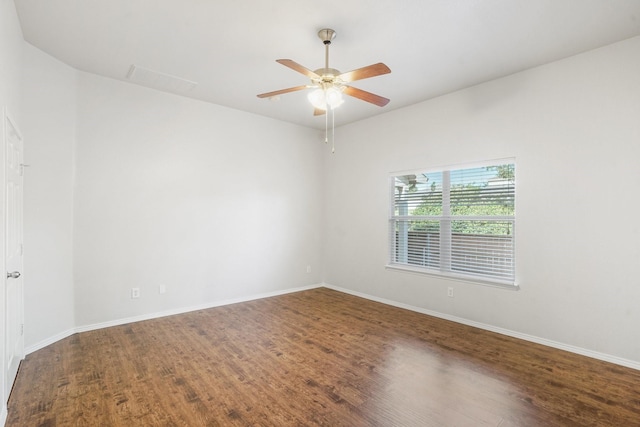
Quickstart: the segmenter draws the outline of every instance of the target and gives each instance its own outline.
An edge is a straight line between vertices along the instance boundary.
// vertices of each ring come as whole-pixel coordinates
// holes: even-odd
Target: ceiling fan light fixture
[[[307,98],[312,105],[317,109],[326,110],[325,94],[323,89],[317,88],[308,94]]]
[[[309,101],[316,109],[325,110],[325,111],[329,108],[334,109],[340,106],[344,101],[342,97],[342,91],[335,87],[330,87],[326,89],[318,88],[309,93],[307,97]]]
[[[330,106],[332,110],[338,107],[344,102],[342,96],[342,91],[334,86],[326,89],[325,94],[326,104]]]

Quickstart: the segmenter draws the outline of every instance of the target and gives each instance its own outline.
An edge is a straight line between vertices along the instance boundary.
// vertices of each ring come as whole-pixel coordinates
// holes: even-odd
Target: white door
[[[4,368],[6,373],[5,394],[8,397],[17,373],[19,364],[23,357],[24,349],[23,324],[23,174],[23,140],[15,124],[5,112],[4,117],[4,138],[6,150],[6,254],[5,310],[6,364]]]

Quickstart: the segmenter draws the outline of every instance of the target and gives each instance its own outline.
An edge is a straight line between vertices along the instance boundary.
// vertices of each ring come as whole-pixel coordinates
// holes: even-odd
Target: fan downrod
[[[329,68],[329,47],[332,40],[336,37],[336,32],[332,29],[327,28],[321,29],[318,33],[318,37],[322,40],[325,47],[325,67],[314,71],[315,73],[322,76],[321,81],[324,83],[333,84],[333,81],[336,76],[340,75],[339,71],[335,69]]]

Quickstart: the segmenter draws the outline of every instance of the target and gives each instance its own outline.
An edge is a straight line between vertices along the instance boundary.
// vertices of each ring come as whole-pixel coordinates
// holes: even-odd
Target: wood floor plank
[[[449,426],[640,426],[640,371],[623,367],[351,296],[324,288],[317,289],[77,334],[30,354],[22,364],[8,406],[7,426]]]

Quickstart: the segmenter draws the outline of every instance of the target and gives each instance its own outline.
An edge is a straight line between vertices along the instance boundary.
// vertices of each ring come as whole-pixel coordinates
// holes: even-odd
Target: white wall
[[[7,107],[15,121],[19,126],[21,119],[21,107],[20,103],[22,84],[21,74],[22,68],[22,61],[23,40],[21,30],[13,0],[0,0],[0,107]]]
[[[316,132],[281,122],[85,73],[79,73],[77,135],[75,215],[75,274],[76,324],[82,326],[314,284],[321,282],[322,170],[322,152],[326,147],[315,139]],[[140,287],[141,298],[132,300],[129,290]],[[160,285],[167,287],[164,295],[157,290]],[[306,265],[311,265],[311,273],[306,272]]]
[[[377,297],[627,360],[640,363],[640,305],[640,229],[638,223],[640,176],[640,37],[629,40],[412,106],[340,128],[335,134],[340,141],[339,152],[326,162],[326,227],[325,254],[327,283]],[[517,280],[522,290],[513,291],[386,270],[388,258],[388,173],[515,156],[517,162]],[[447,298],[446,287],[455,287],[455,298]]]
[[[13,0],[0,0],[0,116],[3,108],[7,109],[19,127],[21,122],[21,105],[20,94],[22,81],[21,77],[22,65],[22,35]],[[6,366],[5,357],[5,293],[4,280],[0,296],[0,361],[3,367]],[[0,220],[3,225],[0,229],[0,271],[5,272],[5,210],[3,202],[0,209]],[[6,415],[6,402],[8,397],[4,393],[5,373],[4,367],[0,372],[0,423],[4,423]],[[5,200],[5,148],[3,144],[0,148],[0,200]],[[3,141],[1,134],[0,141]]]
[[[31,346],[53,338],[75,327],[74,309],[73,256],[73,188],[77,71],[24,42],[24,68],[23,113],[23,136],[25,140],[25,163],[31,166],[25,170],[24,216],[25,274],[25,345],[27,349]]]

